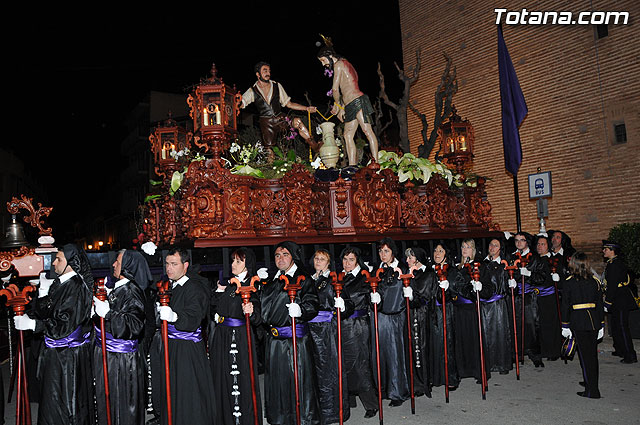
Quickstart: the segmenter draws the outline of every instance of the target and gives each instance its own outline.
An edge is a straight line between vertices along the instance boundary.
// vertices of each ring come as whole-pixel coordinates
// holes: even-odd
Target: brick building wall
[[[495,8],[505,8],[510,11],[532,10],[549,11],[630,11],[629,25],[608,25],[608,36],[597,39],[595,27],[588,25],[507,25],[502,19],[504,37],[530,112],[520,129],[523,159],[518,176],[522,229],[535,234],[539,228],[535,201],[529,200],[527,176],[538,171],[552,171],[553,196],[549,201],[548,229],[560,228],[570,235],[575,246],[594,255],[611,227],[624,222],[640,222],[640,26],[640,4],[636,1],[553,1],[521,2],[506,0],[500,2],[468,1],[399,0],[404,65],[406,70],[415,64],[415,51],[421,49],[422,67],[419,78],[411,90],[411,99],[429,119],[430,131],[433,125],[435,92],[445,66],[443,51],[451,57],[456,68],[459,88],[453,100],[459,115],[470,120],[474,127],[476,136],[474,172],[489,177],[488,194],[494,217],[503,230],[516,231],[513,179],[505,170],[502,144],[501,117],[497,56],[497,33]],[[415,154],[421,141],[419,118],[410,112],[409,129],[412,150]],[[615,144],[613,125],[625,122],[627,143]]]

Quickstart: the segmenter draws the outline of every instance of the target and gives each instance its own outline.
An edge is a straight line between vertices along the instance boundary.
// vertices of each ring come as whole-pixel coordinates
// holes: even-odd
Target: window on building
[[[608,25],[606,24],[597,24],[596,27],[597,38],[600,39],[608,36]]]
[[[627,140],[626,127],[624,122],[615,122],[613,123],[614,133],[614,143],[617,144],[623,144],[627,142]]]

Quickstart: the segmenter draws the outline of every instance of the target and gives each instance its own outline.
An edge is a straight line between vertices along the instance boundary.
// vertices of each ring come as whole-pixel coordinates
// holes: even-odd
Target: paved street
[[[618,357],[612,357],[611,337],[607,337],[599,346],[600,388],[603,398],[597,400],[587,399],[577,396],[575,392],[583,390],[577,383],[582,380],[580,365],[577,358],[565,365],[563,361],[545,362],[545,368],[536,368],[527,360],[521,370],[521,381],[516,380],[514,371],[508,375],[494,374],[490,381],[486,401],[482,400],[480,387],[471,379],[465,379],[457,390],[450,393],[450,403],[446,403],[442,387],[435,389],[432,400],[422,397],[416,399],[416,415],[411,415],[410,400],[400,407],[388,408],[388,401],[384,401],[384,421],[388,424],[585,424],[636,424],[640,422],[640,363],[630,364],[621,364]],[[378,418],[363,419],[364,411],[359,402],[357,408],[351,410],[353,416],[346,422],[353,425],[362,424],[373,425],[379,423]],[[6,424],[15,424],[15,404],[11,403],[5,407]],[[8,363],[2,365],[6,395],[9,375]],[[36,423],[38,404],[32,403],[33,424]],[[636,350],[640,349],[640,341],[635,339]]]

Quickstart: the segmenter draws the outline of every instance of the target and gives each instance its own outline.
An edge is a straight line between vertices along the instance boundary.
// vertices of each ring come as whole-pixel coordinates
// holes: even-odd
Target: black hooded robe
[[[319,403],[321,411],[322,424],[339,423],[339,417],[338,345],[337,320],[334,297],[336,296],[331,281],[331,276],[321,276],[314,280],[318,294],[320,314],[309,322],[309,329],[314,345],[314,359],[318,388]],[[343,393],[343,420],[347,420],[350,416],[349,396],[347,376],[343,365],[342,375]],[[341,323],[353,313],[353,305],[347,293],[342,293],[341,296],[345,303],[345,311],[341,313]]]
[[[196,341],[168,337],[172,411],[173,424],[210,424],[214,421],[213,388],[210,366],[206,351],[205,342],[202,338],[193,338],[200,341]],[[210,305],[210,291],[208,283],[204,278],[196,275],[191,275],[183,285],[175,285],[171,292],[170,307],[178,316],[177,321],[172,324],[178,332],[195,333],[202,330],[203,320],[208,317]],[[154,408],[160,411],[161,423],[167,425],[167,409],[165,385],[164,350],[160,326],[161,321],[158,316],[157,329],[150,351],[152,367],[153,397]]]
[[[213,423],[223,425],[254,424],[254,418],[251,377],[248,373],[254,373],[258,424],[261,424],[263,420],[259,381],[258,376],[258,360],[256,346],[256,339],[253,327],[261,324],[261,315],[257,292],[251,294],[250,301],[253,305],[254,311],[250,316],[250,320],[253,363],[254,371],[250,372],[249,361],[249,350],[246,325],[246,318],[242,308],[242,297],[235,292],[237,288],[236,284],[229,283],[222,292],[213,292],[211,300],[211,318],[217,317],[217,324],[213,330],[212,341],[210,348],[210,361],[213,379],[215,410],[216,415]],[[249,285],[252,276],[248,276],[240,283],[244,286]]]
[[[36,299],[35,304],[36,333],[43,332],[45,341],[38,359],[37,375],[41,386],[40,392],[41,396],[38,412],[38,425],[76,425],[93,424],[95,420],[91,359],[90,331],[91,287],[93,283],[90,273],[89,264],[85,254],[74,246],[65,245],[63,249],[68,264],[77,274],[67,280],[56,278],[49,290],[48,295]]]
[[[296,407],[292,337],[283,336],[276,328],[291,328],[291,320],[287,305],[291,302],[284,288],[285,282],[275,277],[268,280],[260,292],[262,320],[268,331],[265,340],[265,372],[264,377],[265,399],[265,410],[267,422],[271,424],[287,425],[296,424]],[[307,328],[306,334],[297,337],[298,368],[301,422],[303,425],[320,424],[320,411],[318,403],[316,375],[313,359],[312,339],[308,332],[307,322],[318,314],[318,298],[313,280],[304,271],[298,263],[294,276],[287,275],[291,282],[295,283],[299,275],[304,275],[306,279],[301,283],[302,287],[296,294],[295,302],[301,307],[303,316],[296,318],[296,325]],[[289,249],[294,259],[296,254]]]
[[[407,334],[406,301],[404,297],[402,280],[396,278],[397,274],[393,269],[387,267],[382,275],[378,291],[381,295],[382,301],[378,308],[378,325],[380,356],[381,382],[382,397],[394,401],[404,401],[410,398],[409,381],[409,370]],[[372,364],[376,365],[375,332],[372,314],[371,322],[372,334]]]

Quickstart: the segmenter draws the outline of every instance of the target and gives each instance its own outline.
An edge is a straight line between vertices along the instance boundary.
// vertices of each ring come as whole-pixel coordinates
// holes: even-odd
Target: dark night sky
[[[400,89],[393,61],[402,65],[401,42],[397,1],[385,1],[376,4],[363,2],[226,2],[236,5],[215,9],[218,2],[172,3],[170,8],[139,11],[120,9],[64,10],[59,8],[26,10],[5,18],[14,24],[2,30],[8,43],[4,63],[11,76],[5,83],[5,106],[11,110],[11,118],[4,123],[18,129],[18,135],[6,137],[3,146],[14,151],[47,186],[55,212],[71,220],[85,216],[88,209],[81,204],[96,202],[117,179],[120,143],[125,136],[123,119],[150,89],[180,93],[207,75],[214,61],[223,80],[243,91],[254,82],[253,65],[261,59],[272,64],[272,78],[282,83],[295,102],[305,103],[304,92],[319,106],[325,105],[332,80],[324,76],[316,56],[319,33],[332,37],[336,50],[351,61],[359,72],[361,89],[374,100],[378,93],[377,61],[381,62],[391,96]]]

